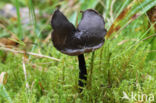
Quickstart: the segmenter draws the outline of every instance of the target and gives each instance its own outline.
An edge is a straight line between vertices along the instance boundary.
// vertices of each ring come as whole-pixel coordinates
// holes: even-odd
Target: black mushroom
[[[51,24],[53,31],[51,37],[54,47],[61,52],[68,55],[73,56],[78,56],[79,64],[79,70],[80,68],[79,77],[79,83],[80,91],[82,91],[82,88],[80,88],[85,86],[83,85],[86,85],[87,76],[87,72],[85,63],[85,59],[83,54],[86,53],[91,52],[99,48],[103,45],[105,40],[104,37],[106,33],[106,29],[104,28],[105,24],[103,17],[94,10],[90,9],[86,10],[87,11],[82,11],[82,19],[79,24],[78,27],[79,28],[75,28],[73,24],[69,22],[67,18],[64,16],[62,12],[61,12],[57,9],[54,13],[52,17]]]

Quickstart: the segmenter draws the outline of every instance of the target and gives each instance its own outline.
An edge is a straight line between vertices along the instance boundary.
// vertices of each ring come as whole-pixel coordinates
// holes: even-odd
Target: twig
[[[27,76],[26,72],[25,61],[23,56],[23,64],[22,62],[23,66],[23,70],[25,78],[26,84],[26,88],[29,89],[29,85],[27,80]]]
[[[31,52],[19,51],[17,51],[13,49],[2,47],[0,47],[0,50],[7,51],[15,53],[26,54],[31,55],[42,58],[46,58],[51,59],[56,61],[60,61],[61,60],[53,57],[52,57],[44,55]]]

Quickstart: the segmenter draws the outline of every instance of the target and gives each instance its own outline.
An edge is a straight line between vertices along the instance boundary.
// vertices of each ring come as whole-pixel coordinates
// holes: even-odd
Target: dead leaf
[[[7,47],[7,48],[11,48],[11,47],[19,45],[18,44],[18,43],[14,41],[9,39],[10,38],[0,38],[0,44]]]
[[[156,32],[156,23],[155,23],[156,22],[156,6],[155,6],[148,11],[147,14],[152,24],[154,24],[154,27]],[[149,23],[149,25],[152,25]],[[154,23],[155,23],[155,24]]]

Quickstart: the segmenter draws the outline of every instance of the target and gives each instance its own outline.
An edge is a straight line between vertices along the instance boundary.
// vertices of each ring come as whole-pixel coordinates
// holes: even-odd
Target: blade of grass
[[[12,1],[16,8],[17,18],[18,22],[17,20],[18,26],[18,32],[17,35],[18,33],[18,38],[22,39],[23,37],[23,31],[21,23],[20,9],[20,5],[18,0],[12,0]]]
[[[39,32],[39,28],[37,26],[37,22],[36,18],[35,11],[32,1],[33,0],[27,0],[27,6],[28,4],[30,18],[33,24],[33,26],[34,32],[37,37],[38,38],[39,38],[39,37],[41,33]],[[33,45],[31,52],[33,52],[36,47],[36,45]],[[38,39],[37,39],[35,39],[35,43],[37,43]],[[29,56],[29,60],[31,57],[32,56]]]
[[[90,90],[92,87],[92,80],[93,72],[94,64],[95,52],[92,52],[91,60],[90,65],[90,71],[89,78],[88,83],[89,81],[88,86]]]
[[[0,95],[5,98],[10,102],[8,103],[13,103],[11,98],[8,93],[5,87],[3,86],[5,85],[0,84]]]
[[[109,37],[114,33],[115,33],[121,29],[121,27],[123,27],[129,20],[136,19],[135,16],[137,15],[141,16],[142,15],[153,6],[156,5],[156,1],[152,0],[143,0],[138,3],[140,1],[135,0],[136,1],[131,2],[119,15],[115,20],[108,31],[106,36],[107,38]],[[139,4],[141,3],[141,5]],[[143,7],[145,8],[142,8]]]

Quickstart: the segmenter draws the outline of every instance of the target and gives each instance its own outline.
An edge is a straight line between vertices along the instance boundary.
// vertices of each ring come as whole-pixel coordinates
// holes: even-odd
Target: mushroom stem
[[[79,83],[79,89],[81,93],[83,89],[81,88],[84,87],[86,85],[87,75],[86,65],[84,56],[85,55],[82,54],[78,55],[79,65],[79,71],[80,69],[79,74],[79,80],[78,85]]]

